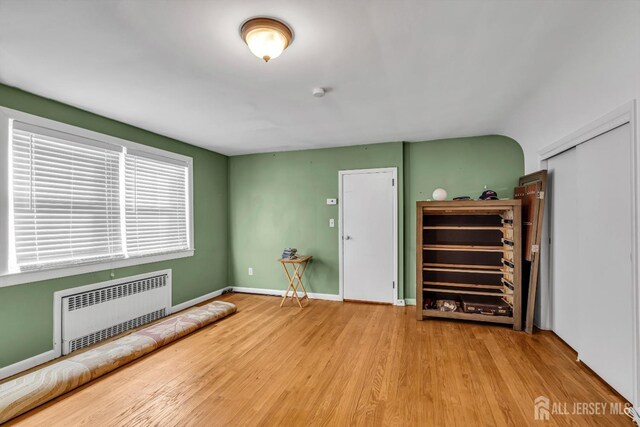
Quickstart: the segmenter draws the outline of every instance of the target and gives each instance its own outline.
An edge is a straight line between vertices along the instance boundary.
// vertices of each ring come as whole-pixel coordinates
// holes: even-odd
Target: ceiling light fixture
[[[291,29],[284,23],[276,19],[260,17],[262,18],[253,18],[243,23],[240,30],[241,36],[253,54],[266,62],[279,56],[291,43],[293,39],[293,34]]]

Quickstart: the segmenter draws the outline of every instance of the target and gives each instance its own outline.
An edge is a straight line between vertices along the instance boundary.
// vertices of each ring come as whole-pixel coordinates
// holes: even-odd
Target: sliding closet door
[[[631,126],[626,124],[577,146],[578,207],[577,218],[579,233],[579,267],[575,270],[579,276],[580,338],[577,348],[580,359],[630,401],[633,397],[633,323],[632,244],[632,204],[631,169],[632,165],[631,136]]]
[[[550,245],[550,272],[549,307],[551,326],[555,333],[576,350],[579,342],[579,305],[577,300],[582,290],[576,273],[579,269],[578,247],[577,196],[578,183],[577,178],[576,149],[573,148],[549,159],[547,164],[549,177],[548,194],[551,244]]]

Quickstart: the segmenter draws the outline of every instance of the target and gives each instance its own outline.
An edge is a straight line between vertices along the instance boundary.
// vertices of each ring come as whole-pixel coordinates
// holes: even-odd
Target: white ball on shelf
[[[442,201],[446,200],[447,196],[447,194],[446,190],[441,188],[438,188],[434,190],[432,194],[432,198],[437,201]]]

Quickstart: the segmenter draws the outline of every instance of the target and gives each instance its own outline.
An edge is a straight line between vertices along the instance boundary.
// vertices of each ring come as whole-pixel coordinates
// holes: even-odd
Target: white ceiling
[[[122,1],[0,0],[0,82],[227,155],[407,140],[412,141],[500,133],[515,110],[549,79],[563,60],[585,46],[584,31],[606,31],[606,26],[596,25],[613,2],[551,0],[278,0],[162,1],[132,0]],[[257,14],[282,18],[294,28],[295,40],[282,56],[266,64],[253,56],[238,35],[239,24]],[[319,85],[330,89],[324,98],[314,98],[310,91]]]

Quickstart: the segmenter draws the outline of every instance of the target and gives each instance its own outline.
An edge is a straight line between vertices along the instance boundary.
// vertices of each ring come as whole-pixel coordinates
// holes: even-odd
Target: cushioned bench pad
[[[0,424],[7,421],[132,361],[213,322],[236,312],[236,305],[227,302],[215,301],[206,305],[188,310],[130,334],[64,360],[52,364],[0,385]]]

